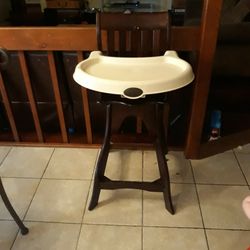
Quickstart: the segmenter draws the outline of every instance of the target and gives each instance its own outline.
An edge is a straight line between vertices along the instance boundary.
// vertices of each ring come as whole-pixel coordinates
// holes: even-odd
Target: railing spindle
[[[85,123],[86,130],[87,136],[87,141],[90,145],[91,144],[93,143],[93,139],[91,123],[90,114],[89,106],[88,93],[87,89],[83,87],[81,87],[82,99],[83,104],[83,108]],[[82,61],[84,59],[83,55],[81,51],[79,51],[78,50],[77,55],[78,62]]]
[[[7,114],[10,125],[12,131],[13,137],[16,142],[20,142],[20,137],[18,133],[14,117],[11,106],[7,93],[2,76],[1,71],[0,73],[0,89],[4,105],[6,110],[6,114]]]
[[[63,111],[63,107],[61,98],[60,91],[59,87],[57,74],[56,69],[54,56],[52,51],[48,51],[48,58],[49,66],[51,77],[53,88],[56,104],[59,121],[61,131],[62,139],[64,143],[68,143],[68,136],[65,123],[65,119]]]
[[[159,55],[160,53],[160,41],[159,43],[160,38],[160,34],[159,30],[155,31],[157,30],[154,30],[152,36],[153,51],[152,51],[153,53],[151,54],[155,55]]]
[[[20,65],[24,81],[28,98],[30,105],[34,121],[35,129],[36,129],[37,137],[39,142],[44,142],[43,132],[42,131],[36,103],[33,92],[29,74],[26,61],[25,56],[23,51],[19,51],[18,53]]]

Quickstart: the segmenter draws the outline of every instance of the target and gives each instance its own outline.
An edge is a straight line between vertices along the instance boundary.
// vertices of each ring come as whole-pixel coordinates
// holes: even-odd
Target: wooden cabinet
[[[80,2],[77,0],[47,0],[46,2],[47,4],[47,8],[66,8],[71,9],[69,8],[75,9],[80,8]]]

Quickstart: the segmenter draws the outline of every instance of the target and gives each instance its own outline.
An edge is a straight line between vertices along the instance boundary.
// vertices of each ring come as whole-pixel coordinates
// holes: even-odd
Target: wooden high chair
[[[100,101],[106,106],[106,122],[105,135],[103,144],[96,167],[92,197],[89,206],[89,210],[94,209],[97,205],[101,189],[122,189],[126,188],[139,189],[155,192],[162,192],[164,197],[165,205],[166,209],[172,214],[174,213],[171,197],[169,175],[165,155],[167,151],[163,121],[164,106],[166,106],[166,94],[160,94],[150,95],[144,98],[132,100],[115,95],[103,94],[102,92]],[[169,46],[169,33],[170,19],[167,12],[141,13],[132,13],[128,14],[118,13],[100,13],[97,13],[97,35],[98,49],[105,52],[108,56],[131,57],[156,56],[163,55]],[[137,116],[138,123],[143,122],[149,131],[155,138],[154,142],[155,146],[160,175],[159,179],[152,182],[122,181],[117,181],[111,180],[104,175],[109,152],[111,145],[111,130],[119,128],[125,118],[132,115]],[[127,105],[124,111],[113,114],[112,110],[120,105]],[[131,95],[137,95],[136,90],[131,89]]]

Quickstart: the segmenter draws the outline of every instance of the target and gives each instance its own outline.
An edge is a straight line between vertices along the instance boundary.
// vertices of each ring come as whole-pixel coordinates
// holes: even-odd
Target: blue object
[[[210,125],[212,129],[213,128],[220,129],[221,127],[221,111],[219,110],[214,110],[215,111],[212,111],[211,117],[211,121]]]
[[[74,134],[75,133],[75,129],[72,127],[68,128],[69,135],[70,134]]]

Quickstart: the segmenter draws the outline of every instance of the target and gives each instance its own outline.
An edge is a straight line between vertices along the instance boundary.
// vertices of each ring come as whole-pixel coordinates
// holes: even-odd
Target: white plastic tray
[[[77,83],[86,88],[100,92],[121,95],[127,98],[136,99],[146,95],[166,92],[181,88],[193,81],[194,75],[191,66],[185,61],[179,58],[175,51],[167,51],[164,56],[150,57],[136,57],[132,58],[122,57],[115,57],[103,56],[100,51],[95,51],[90,54],[89,58],[81,62],[76,66],[73,78]]]

